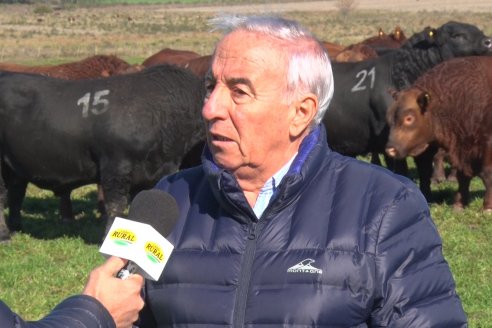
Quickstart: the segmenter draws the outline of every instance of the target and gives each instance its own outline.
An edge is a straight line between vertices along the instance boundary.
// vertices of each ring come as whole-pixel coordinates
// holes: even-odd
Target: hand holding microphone
[[[128,219],[116,218],[100,248],[100,252],[112,256],[99,268],[100,272],[91,273],[89,281],[94,280],[94,289],[88,289],[90,282],[83,292],[88,294],[93,293],[97,296],[97,291],[110,289],[115,291],[112,298],[108,303],[116,306],[109,310],[118,327],[132,327],[132,323],[138,319],[138,313],[142,308],[144,303],[140,295],[140,291],[144,281],[142,277],[158,280],[172,251],[173,247],[163,236],[167,236],[172,230],[179,215],[177,204],[172,196],[160,190],[153,189],[143,191],[137,194],[130,205]],[[98,274],[104,275],[106,279],[102,281],[108,283],[106,275],[110,274],[115,284],[126,284],[124,288],[114,288],[97,283]],[[107,308],[109,307],[101,301]],[[124,304],[120,303],[125,300]]]
[[[102,265],[94,269],[91,273],[82,294],[91,296],[97,299],[106,308],[113,318],[117,328],[130,327],[138,318],[138,313],[144,307],[144,302],[140,294],[145,279],[140,275],[136,274],[123,281],[115,276],[122,266],[126,264],[127,260],[112,256],[105,261]]]
[[[167,236],[172,230],[179,215],[177,204],[173,197],[167,193],[156,189],[139,192],[130,205],[128,219],[116,218],[107,235],[100,249],[101,253],[120,257],[129,260],[128,265],[118,273],[118,277],[125,279],[131,274],[137,272],[150,279],[158,280],[173,249],[173,245],[166,240],[163,235]]]

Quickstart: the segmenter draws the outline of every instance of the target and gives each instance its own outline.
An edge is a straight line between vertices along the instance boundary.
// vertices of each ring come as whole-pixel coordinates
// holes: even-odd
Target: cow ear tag
[[[427,110],[427,108],[431,100],[430,94],[427,92],[423,92],[419,97],[417,101],[418,101],[418,104],[421,110],[421,113],[424,114]]]

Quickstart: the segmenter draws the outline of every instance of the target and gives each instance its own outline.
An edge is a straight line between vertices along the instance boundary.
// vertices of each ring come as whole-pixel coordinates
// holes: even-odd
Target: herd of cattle
[[[201,116],[204,92],[202,80],[209,67],[211,55],[202,56],[193,52],[166,48],[137,65],[132,65],[115,56],[93,56],[78,62],[49,66],[24,66],[13,64],[0,64],[0,241],[9,239],[10,232],[21,229],[21,208],[28,182],[53,191],[60,199],[60,215],[65,219],[73,219],[70,197],[71,190],[86,184],[98,183],[108,228],[114,216],[122,214],[132,196],[140,190],[152,187],[161,176],[198,164],[205,137]],[[392,34],[381,33],[349,47],[323,42],[331,58],[335,84],[335,94],[323,120],[331,149],[350,156],[372,154],[376,162],[385,153],[387,167],[400,174],[407,174],[405,157],[413,155],[418,170],[421,190],[430,200],[431,194],[430,183],[437,154],[444,154],[456,170],[459,185],[454,204],[457,209],[468,205],[470,179],[478,174],[485,184],[483,210],[492,211],[492,39],[475,26],[458,22],[449,22],[437,28],[427,28],[407,38],[398,26]],[[8,219],[3,216],[5,203],[9,209]]]

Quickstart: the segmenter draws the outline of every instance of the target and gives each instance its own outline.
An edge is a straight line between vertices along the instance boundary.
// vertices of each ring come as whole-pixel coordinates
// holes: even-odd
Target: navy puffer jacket
[[[165,177],[156,187],[172,194],[179,204],[180,218],[169,239],[176,247],[159,281],[146,283],[146,307],[142,313],[140,327],[253,327],[257,328],[294,327],[466,327],[466,318],[449,268],[442,254],[441,240],[431,218],[426,201],[412,182],[381,168],[329,151],[324,128],[319,127],[306,137],[290,169],[279,185],[279,189],[260,219],[256,218],[233,176],[213,164],[206,149],[203,165]]]
[[[66,299],[59,304],[45,317],[39,321],[31,322],[27,322],[11,311],[4,303],[0,301],[0,327],[3,328],[116,328],[114,321],[110,314],[107,310],[99,301],[92,297],[84,295],[76,295]]]

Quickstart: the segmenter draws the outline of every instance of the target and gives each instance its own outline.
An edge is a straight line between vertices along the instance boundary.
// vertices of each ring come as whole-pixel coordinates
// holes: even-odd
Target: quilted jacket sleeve
[[[392,204],[386,208],[381,215],[375,250],[377,291],[376,308],[371,317],[371,327],[467,327],[467,320],[460,300],[455,290],[455,284],[449,267],[442,254],[442,242],[435,226],[432,221],[427,203],[420,193],[415,188],[402,188]]]
[[[99,301],[89,296],[83,295],[78,295],[67,298],[58,305],[45,317],[38,321],[27,322],[11,311],[4,303],[0,301],[0,327],[5,328],[97,328],[115,328],[115,324],[110,314]]]

